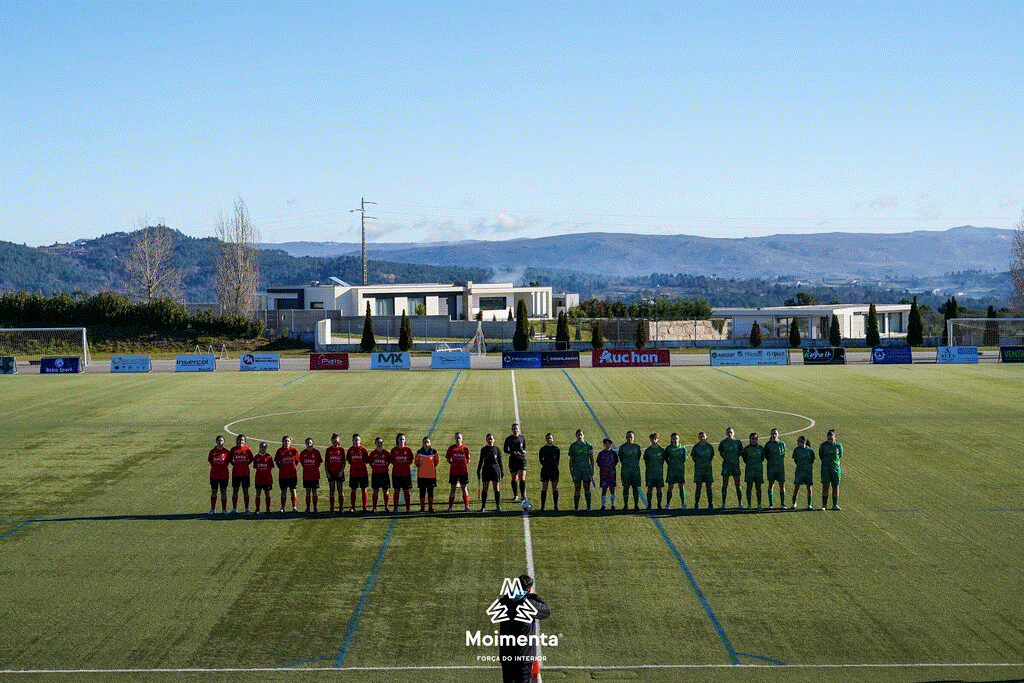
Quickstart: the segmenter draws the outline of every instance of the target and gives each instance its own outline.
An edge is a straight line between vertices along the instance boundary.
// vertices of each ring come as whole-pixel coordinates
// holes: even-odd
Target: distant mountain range
[[[1009,246],[1013,230],[965,226],[942,231],[919,231],[892,234],[852,233],[785,234],[745,238],[712,238],[683,235],[664,236],[611,233],[585,233],[497,242],[481,241],[421,244],[367,244],[368,257],[400,262],[445,265],[486,265],[500,272],[518,273],[527,268],[569,270],[584,273],[630,277],[655,273],[681,273],[729,278],[769,278],[786,275],[818,279],[902,279],[908,277],[936,277],[959,271],[1003,272],[1009,270]],[[263,246],[279,249],[295,256],[326,256],[359,255],[361,245],[344,243],[290,242]]]

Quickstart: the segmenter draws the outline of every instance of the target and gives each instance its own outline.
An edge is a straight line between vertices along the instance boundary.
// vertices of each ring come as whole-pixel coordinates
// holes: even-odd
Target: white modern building
[[[452,284],[429,283],[356,286],[333,277],[328,283],[314,282],[304,285],[269,287],[265,294],[265,307],[268,311],[283,310],[315,310],[338,311],[341,316],[360,316],[365,314],[367,302],[373,316],[400,316],[403,311],[410,315],[447,316],[454,320],[475,318],[480,313],[485,320],[504,320],[514,314],[519,301],[525,301],[528,316],[532,319],[554,317],[552,289],[548,287],[514,287],[512,283],[477,283],[470,281]]]
[[[869,304],[830,304],[826,305],[769,307],[763,308],[713,308],[712,318],[724,318],[729,320],[733,339],[742,339],[748,337],[755,321],[760,326],[763,339],[778,338],[787,339],[792,319],[797,318],[804,340],[827,339],[833,314],[838,318],[842,339],[864,339],[866,331],[866,322],[869,310]],[[875,304],[880,336],[882,340],[906,337],[911,304]]]

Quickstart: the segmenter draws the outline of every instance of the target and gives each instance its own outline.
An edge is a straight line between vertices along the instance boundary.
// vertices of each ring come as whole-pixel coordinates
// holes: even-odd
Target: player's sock
[[[544,510],[546,503],[547,496],[547,492],[546,490],[542,490],[541,495],[541,510]]]
[[[735,486],[736,493],[737,503],[742,503],[741,489],[739,483],[736,483]],[[725,497],[723,494],[723,502],[725,501]]]
[[[838,493],[834,493],[832,497],[833,503],[834,506],[838,506],[839,502],[839,498]]]
[[[604,508],[606,507],[606,494],[602,494],[601,497],[601,507]]]
[[[481,511],[485,510],[488,495],[487,489],[486,488],[481,491]]]
[[[812,494],[810,490],[811,489],[808,489],[807,496],[807,504],[809,508],[812,504]]]
[[[695,508],[699,507],[701,498],[701,489],[699,485],[695,490],[694,503]]]
[[[449,502],[448,504],[450,509],[454,504],[454,500],[455,500],[454,494],[451,494],[449,498]]]
[[[519,482],[520,495],[523,500],[526,500],[526,481],[524,480]]]
[[[555,510],[559,509],[558,508],[559,493],[557,490],[553,492],[553,502]]]
[[[658,508],[660,508],[659,509],[663,507],[662,502],[663,495],[661,490],[660,489],[656,492]]]
[[[362,489],[362,500],[363,510],[366,511],[368,504],[368,493],[366,489]]]
[[[222,510],[226,512],[227,499],[227,495],[221,497]]]
[[[651,509],[653,497],[653,488],[648,486],[646,498],[647,502],[646,506],[648,510]]]
[[[784,488],[780,488],[780,494],[781,504],[783,508],[786,507],[786,493]],[[794,497],[794,503],[795,501],[795,495]]]
[[[428,508],[430,512],[433,512],[433,494],[431,493],[429,494],[428,495]]]
[[[464,507],[468,509],[470,505],[470,498],[468,492],[464,492],[463,497]]]
[[[211,504],[210,502],[211,511],[215,509],[216,505],[216,501],[217,499],[216,494],[212,494],[214,495],[211,495]]]
[[[238,497],[235,493],[232,497],[232,505],[233,509],[237,510]]]
[[[574,509],[577,510],[579,509],[579,505],[580,495],[579,493],[574,493]]]
[[[762,491],[757,489],[756,493],[758,505],[760,508],[762,504]]]
[[[379,491],[378,489],[374,489],[372,497],[372,504],[374,511],[376,508],[378,503]]]
[[[313,507],[314,511],[318,511],[318,496],[315,492],[312,497]]]
[[[389,491],[385,490],[384,495],[384,508],[386,511],[389,507],[390,503],[390,495]]]
[[[727,484],[728,483],[722,485],[721,494],[722,501],[724,504],[727,498],[727,493],[728,489]],[[742,501],[738,499],[738,503]]]
[[[587,510],[591,509],[592,502],[592,498],[591,491],[587,488],[584,492],[585,501]]]
[[[250,509],[250,499],[248,491],[245,491],[243,497],[246,510]]]
[[[773,488],[769,488],[768,493],[768,498],[769,506],[774,506],[774,492]]]
[[[616,496],[613,492],[611,495],[611,504],[612,508],[615,508],[616,504]]]
[[[501,498],[500,491],[495,491],[495,503],[496,509],[500,509],[500,502]]]
[[[410,504],[411,506],[410,495],[411,491],[408,489],[405,490],[405,494],[406,512],[410,511]]]
[[[513,497],[516,497],[518,494],[518,480],[514,479],[512,479],[511,485],[512,489]]]
[[[329,511],[333,512],[335,503],[335,495],[333,489],[329,494]]]
[[[827,492],[822,494],[822,503],[821,507],[824,508],[827,506],[828,496]]]
[[[669,488],[666,493],[666,508],[670,508],[671,506],[671,502],[672,498],[673,490],[672,488]]]
[[[294,492],[292,496],[292,503],[293,509],[298,507],[297,506],[297,502],[298,498],[297,496],[297,492]]]
[[[680,498],[680,502],[684,509],[686,506],[686,491],[681,484],[679,488]],[[723,499],[724,501],[724,496]]]

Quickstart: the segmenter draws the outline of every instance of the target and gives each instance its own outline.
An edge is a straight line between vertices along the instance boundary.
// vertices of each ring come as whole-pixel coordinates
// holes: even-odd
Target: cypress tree
[[[649,339],[649,333],[647,321],[644,319],[639,319],[635,335],[635,347],[639,350],[646,349]]]
[[[593,325],[592,329],[591,344],[594,349],[603,349],[605,342],[600,322],[596,321]]]
[[[372,352],[376,347],[376,343],[374,333],[373,320],[371,315],[370,304],[368,300],[366,306],[366,310],[360,348],[365,352]]]
[[[524,351],[528,350],[530,342],[529,333],[529,325],[525,301],[521,300],[517,303],[516,314],[516,329],[513,338],[513,348],[517,351]]]
[[[575,341],[582,341],[582,323],[577,323],[575,329],[575,333],[574,337]]]
[[[866,329],[865,342],[868,348],[872,348],[880,345],[880,336],[876,309],[875,304],[871,303],[869,309],[866,325]]]
[[[942,346],[947,346],[952,342],[949,338],[949,328],[948,324],[949,320],[958,317],[958,306],[955,297],[950,297],[945,303],[943,307],[944,320],[942,336]]]
[[[569,348],[569,338],[568,317],[565,312],[561,312],[558,317],[556,331],[556,349],[561,350],[565,350]]]
[[[409,351],[413,345],[413,340],[411,326],[411,322],[404,309],[403,308],[400,325],[399,346],[400,351]]]
[[[911,346],[923,346],[923,325],[920,310],[917,301],[917,296],[915,295],[912,302],[908,320],[907,344]]]
[[[999,346],[999,334],[998,323],[995,321],[998,317],[993,305],[988,305],[986,318],[990,319],[986,322],[983,338],[983,345],[993,347]]]
[[[799,348],[801,345],[801,335],[797,318],[793,318],[790,325],[789,334],[789,344],[791,348]]]
[[[761,329],[759,324],[756,320],[752,326],[749,337],[749,343],[752,348],[760,348],[762,341]]]
[[[839,347],[842,343],[842,338],[837,314],[833,314],[828,335],[830,345],[834,347]]]

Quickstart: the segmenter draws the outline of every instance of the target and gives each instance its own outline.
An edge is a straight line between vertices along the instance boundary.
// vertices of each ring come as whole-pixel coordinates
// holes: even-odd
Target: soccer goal
[[[1024,345],[1024,318],[952,318],[947,323],[948,338],[950,345],[959,346],[968,346],[991,347]]]
[[[482,322],[478,321],[477,329],[475,334],[468,344],[462,347],[462,351],[466,351],[478,356],[482,356],[486,354],[486,342],[482,328]]]
[[[89,366],[91,359],[85,327],[70,327],[68,328],[0,328],[0,356],[26,357],[33,359],[49,356],[79,356],[83,366]]]

